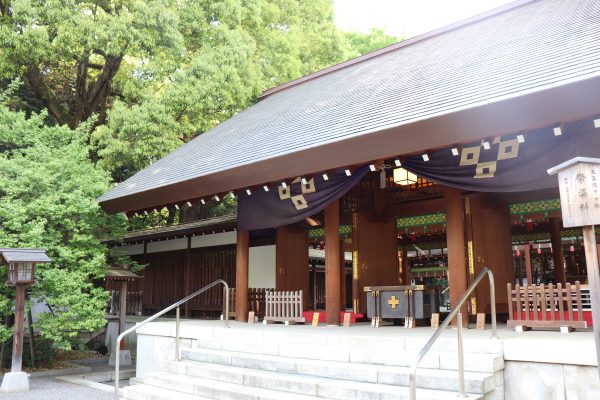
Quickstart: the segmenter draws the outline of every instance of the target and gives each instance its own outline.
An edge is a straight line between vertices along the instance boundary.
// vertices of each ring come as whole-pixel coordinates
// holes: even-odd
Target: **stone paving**
[[[0,399],[5,400],[112,400],[114,397],[112,393],[103,391],[88,387],[60,381],[50,377],[50,378],[29,378],[30,389],[29,392],[11,393],[0,393]]]

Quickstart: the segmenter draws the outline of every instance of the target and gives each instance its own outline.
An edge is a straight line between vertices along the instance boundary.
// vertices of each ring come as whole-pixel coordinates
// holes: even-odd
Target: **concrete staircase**
[[[192,348],[182,348],[181,361],[164,361],[161,371],[153,372],[144,377],[144,383],[124,388],[123,399],[138,400],[201,400],[205,399],[270,400],[288,399],[295,400],[339,399],[382,400],[409,399],[409,365],[432,331],[427,332],[423,335],[403,335],[407,330],[389,327],[384,335],[367,334],[356,336],[346,329],[343,335],[337,334],[344,328],[334,328],[316,333],[321,328],[288,330],[261,328],[254,329],[215,329],[203,333],[194,343]],[[465,341],[465,387],[470,399],[499,400],[504,399],[502,341],[475,337]],[[417,374],[417,399],[422,400],[456,399],[458,387],[458,361],[455,332],[448,330],[422,362]]]

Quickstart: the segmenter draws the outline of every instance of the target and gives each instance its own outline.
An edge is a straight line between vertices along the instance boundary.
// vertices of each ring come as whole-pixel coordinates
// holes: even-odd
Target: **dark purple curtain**
[[[547,169],[578,156],[599,158],[600,154],[600,127],[596,127],[600,121],[595,123],[594,118],[565,124],[561,127],[557,125],[535,130],[519,132],[501,137],[488,138],[489,149],[484,148],[483,141],[469,144],[458,149],[458,155],[453,155],[450,147],[429,153],[430,161],[424,161],[421,155],[410,157],[403,162],[403,167],[422,177],[443,185],[468,190],[488,192],[514,192],[544,189],[558,186],[557,177],[547,175]],[[555,128],[560,128],[559,135],[555,135]]]
[[[250,196],[243,191],[238,197],[238,217],[237,224],[239,230],[252,230],[270,228],[291,224],[313,215],[323,210],[333,201],[340,198],[362,179],[369,169],[366,165],[353,173],[348,177],[343,170],[328,175],[329,180],[325,180],[320,174],[308,180],[304,184],[299,178],[291,182],[287,182],[287,187],[270,187],[267,193],[261,188],[255,189]]]

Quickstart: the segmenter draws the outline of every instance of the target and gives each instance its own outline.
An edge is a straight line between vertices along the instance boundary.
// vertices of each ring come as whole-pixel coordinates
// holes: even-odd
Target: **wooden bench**
[[[587,322],[584,320],[580,282],[576,282],[574,286],[569,283],[563,286],[559,282],[556,286],[552,284],[546,285],[515,285],[514,290],[510,282],[507,286],[509,313],[509,318],[507,325],[519,331],[535,328],[559,328],[563,333],[580,328],[587,328]]]
[[[276,322],[284,322],[286,325],[296,323],[304,323],[305,319],[303,315],[303,290],[298,291],[269,291],[265,293],[266,303],[265,316],[263,322],[266,324]]]

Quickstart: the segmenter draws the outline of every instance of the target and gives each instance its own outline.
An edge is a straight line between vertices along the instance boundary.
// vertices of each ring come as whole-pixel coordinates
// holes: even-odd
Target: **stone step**
[[[363,400],[409,400],[409,388],[380,384],[336,380],[324,378],[311,378],[305,377],[302,382],[298,381],[295,385],[287,388],[296,390],[296,392],[278,390],[256,387],[250,377],[241,384],[187,376],[169,372],[156,372],[148,375],[145,380],[145,384],[171,390],[177,392],[202,396],[213,399],[242,400],[300,400],[310,400],[316,397],[320,398],[344,400],[350,399]],[[456,399],[456,392],[452,392],[423,389],[418,389],[417,394],[419,400],[429,400]],[[473,399],[482,399],[481,395],[471,394],[464,398]],[[180,398],[175,392],[172,398]],[[310,380],[314,385],[308,385]]]
[[[180,392],[175,392],[169,389],[143,384],[138,384],[123,388],[121,398],[127,400],[210,400],[209,398]]]
[[[351,364],[335,362],[314,361],[298,360],[298,362],[285,365],[274,366],[268,361],[257,364],[255,359],[251,365],[237,366],[190,361],[168,361],[163,364],[163,370],[179,374],[233,383],[249,385],[269,389],[302,393],[316,393],[317,386],[323,378],[356,382],[375,383],[397,386],[409,386],[409,368]],[[417,387],[426,389],[452,391],[458,391],[458,371],[419,369],[417,376]],[[485,394],[493,391],[496,387],[495,375],[491,374],[472,372],[465,372],[465,389],[468,393]],[[500,380],[502,372],[498,372]]]
[[[245,347],[240,350],[220,350],[201,348],[184,348],[181,353],[183,359],[246,367],[254,364],[258,366],[269,363],[284,370],[294,368],[294,364],[306,364],[306,360],[342,362],[346,365],[357,364],[382,365],[404,367],[409,367],[416,356],[416,351],[408,350],[399,351],[391,349],[384,353],[371,353],[361,349],[352,349],[344,351],[329,348],[313,347],[307,348],[308,345],[300,345],[296,348],[287,345],[279,348],[276,354],[264,353],[252,346]],[[492,354],[464,353],[465,371],[493,373],[503,370],[505,361],[501,355]],[[431,351],[421,362],[419,368],[450,370],[458,370],[458,353]]]
[[[369,335],[340,335],[338,331],[314,333],[287,332],[279,330],[261,330],[213,328],[204,330],[201,335],[196,334],[195,347],[239,351],[244,347],[252,347],[265,354],[277,354],[280,347],[299,346],[307,346],[312,345],[318,348],[328,348],[338,351],[347,351],[351,349],[362,349],[368,352],[385,352],[391,349],[400,350],[419,351],[425,344],[429,338],[421,335],[407,335],[391,334],[384,336],[376,336],[378,343],[374,341],[374,337]],[[503,354],[502,341],[489,338],[487,332],[479,332],[482,337],[472,337],[464,341],[465,352],[484,354]],[[435,343],[432,350],[439,352],[457,352],[457,346],[456,331],[449,329]],[[399,333],[404,333],[411,330],[403,330]]]

